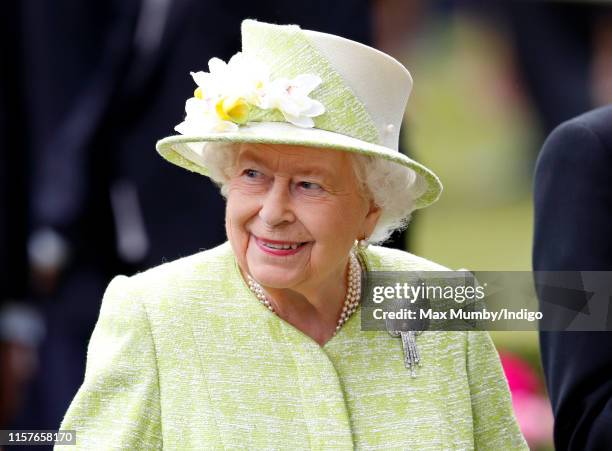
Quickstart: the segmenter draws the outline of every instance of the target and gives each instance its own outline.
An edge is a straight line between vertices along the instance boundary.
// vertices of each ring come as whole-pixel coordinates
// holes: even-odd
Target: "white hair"
[[[426,190],[426,181],[412,169],[381,158],[352,153],[353,167],[358,180],[364,190],[377,206],[381,208],[382,212],[373,232],[368,238],[368,242],[377,244],[386,241],[394,231],[403,229],[408,225],[412,213],[415,209],[415,202]],[[202,154],[203,162],[208,170],[209,176],[219,187],[223,196],[227,197],[229,187],[227,183],[232,176],[241,144],[217,142],[212,142],[205,145]]]

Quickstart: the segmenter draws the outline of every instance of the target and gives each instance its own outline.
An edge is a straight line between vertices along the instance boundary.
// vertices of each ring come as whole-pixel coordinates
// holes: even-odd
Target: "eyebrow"
[[[301,176],[305,176],[318,175],[322,176],[326,179],[333,179],[332,172],[323,166],[310,163],[306,163],[308,164],[302,168],[298,168],[296,174]],[[239,156],[239,158],[250,160],[265,167],[265,168],[270,169],[268,165],[250,149],[245,149]]]

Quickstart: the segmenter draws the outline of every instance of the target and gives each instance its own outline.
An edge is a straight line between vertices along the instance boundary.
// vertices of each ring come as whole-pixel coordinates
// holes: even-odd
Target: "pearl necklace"
[[[342,311],[337,323],[333,336],[337,333],[357,308],[361,295],[361,270],[359,262],[355,254],[351,251],[350,258],[348,280],[348,288]],[[276,314],[271,303],[260,284],[249,275],[247,275],[249,287],[259,301],[271,311]]]

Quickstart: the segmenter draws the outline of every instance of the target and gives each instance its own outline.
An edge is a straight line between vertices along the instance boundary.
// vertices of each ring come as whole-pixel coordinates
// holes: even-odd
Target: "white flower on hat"
[[[271,82],[265,91],[261,103],[261,107],[265,109],[275,108],[281,111],[284,117],[288,122],[301,127],[310,128],[314,126],[314,122],[311,118],[323,114],[325,110],[324,106],[319,102],[308,97],[311,91],[315,89],[322,81],[320,77],[310,74],[301,74],[291,80],[284,78],[280,78]]]
[[[301,127],[314,127],[312,118],[321,114],[326,110],[321,103],[308,97],[309,93],[321,83],[321,78],[310,74],[302,74],[291,80],[284,78],[271,81],[269,68],[261,61],[249,55],[239,52],[226,63],[218,58],[209,59],[209,72],[198,71],[190,73],[197,85],[193,97],[186,101],[186,118],[182,123],[176,126],[175,130],[182,134],[196,135],[213,131],[218,132],[238,131],[240,125],[248,121],[253,106],[263,110],[278,109],[287,121]]]
[[[238,130],[238,125],[230,120],[226,120],[218,115],[214,107],[210,107],[207,101],[197,97],[194,97],[187,100],[186,105],[186,117],[184,121],[176,126],[175,130],[180,133],[186,135],[197,135],[209,132],[226,132]]]
[[[203,98],[211,98],[222,96],[242,97],[250,104],[258,104],[263,88],[268,84],[270,76],[268,67],[258,59],[238,51],[227,64],[218,58],[212,58],[209,62],[209,72],[201,72],[191,73],[194,79]]]

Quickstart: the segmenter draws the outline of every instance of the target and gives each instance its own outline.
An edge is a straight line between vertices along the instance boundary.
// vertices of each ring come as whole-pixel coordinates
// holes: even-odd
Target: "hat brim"
[[[211,142],[256,143],[294,145],[322,148],[327,148],[382,158],[412,169],[427,182],[427,190],[416,201],[416,208],[423,208],[435,202],[439,197],[442,191],[442,185],[438,177],[429,169],[398,151],[341,134],[314,128],[301,128],[285,122],[252,122],[241,126],[237,132],[213,132],[196,136],[182,135],[169,136],[157,142],[156,148],[160,155],[168,161],[185,169],[208,176],[201,152],[204,148],[203,144]]]

